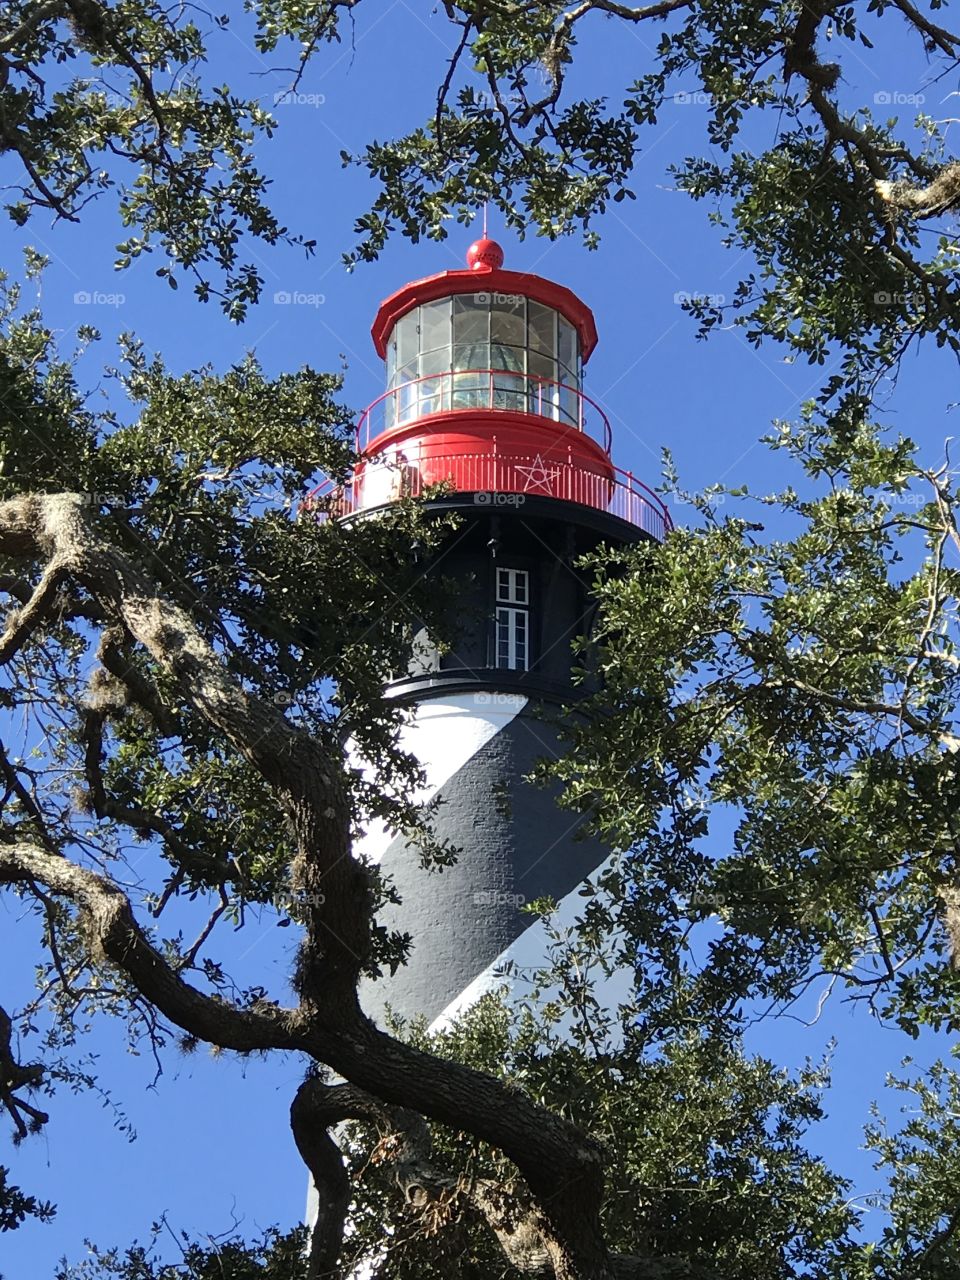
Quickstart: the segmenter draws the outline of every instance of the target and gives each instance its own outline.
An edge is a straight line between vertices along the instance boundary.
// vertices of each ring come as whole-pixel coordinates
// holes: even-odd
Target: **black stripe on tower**
[[[602,863],[609,852],[597,840],[577,838],[581,819],[557,805],[557,789],[534,786],[522,780],[538,760],[558,754],[557,731],[529,704],[486,741],[440,788],[435,832],[461,849],[456,865],[439,871],[424,871],[402,837],[392,840],[379,863],[400,893],[402,905],[381,911],[380,923],[411,934],[413,941],[408,962],[391,978],[364,985],[363,1006],[377,1018],[388,1004],[400,1016],[424,1015],[432,1023],[481,973],[501,957],[535,921],[520,907],[541,897],[563,898]],[[499,696],[478,694],[479,703]]]

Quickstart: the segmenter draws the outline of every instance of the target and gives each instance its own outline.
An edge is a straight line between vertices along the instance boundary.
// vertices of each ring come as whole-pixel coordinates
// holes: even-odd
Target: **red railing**
[[[546,418],[591,436],[609,455],[612,445],[612,433],[608,419],[600,407],[575,386],[517,371],[502,369],[452,370],[423,376],[388,390],[365,410],[357,425],[357,452],[363,454],[372,440],[383,432],[440,413],[489,409],[524,413]]]
[[[416,497],[445,476],[453,492],[473,494],[475,505],[493,508],[521,507],[528,498],[547,496],[576,503],[617,516],[661,541],[672,526],[668,510],[662,499],[630,473],[612,467],[612,476],[586,471],[581,461],[474,453],[433,456],[425,446],[417,460],[395,461],[384,455],[364,460],[353,477],[342,487],[329,480],[312,491],[302,506],[319,520],[338,518],[383,505],[405,496]],[[420,465],[427,469],[426,481]]]

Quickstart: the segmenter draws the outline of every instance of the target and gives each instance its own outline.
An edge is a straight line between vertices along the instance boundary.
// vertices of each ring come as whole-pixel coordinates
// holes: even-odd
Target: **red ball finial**
[[[468,268],[473,271],[497,270],[502,267],[504,259],[504,251],[498,243],[484,236],[473,243],[467,251],[466,259]]]

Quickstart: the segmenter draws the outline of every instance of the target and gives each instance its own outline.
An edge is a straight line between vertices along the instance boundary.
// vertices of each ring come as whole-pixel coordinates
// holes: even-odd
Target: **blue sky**
[[[161,260],[146,258],[119,276],[112,270],[113,246],[121,237],[109,199],[89,211],[80,226],[51,227],[39,218],[21,232],[1,224],[2,261],[15,271],[22,245],[33,244],[53,259],[43,285],[42,307],[67,347],[78,324],[95,323],[105,339],[85,360],[93,386],[119,332],[131,329],[175,371],[209,363],[220,370],[252,349],[271,373],[308,364],[323,371],[345,367],[345,400],[360,409],[382,391],[382,369],[369,340],[369,326],[379,301],[409,279],[461,264],[474,232],[455,226],[445,244],[392,242],[379,263],[346,274],[339,256],[353,244],[352,225],[374,194],[362,171],[341,169],[339,153],[418,124],[428,115],[453,34],[431,5],[383,2],[357,7],[354,39],[321,54],[300,88],[306,101],[276,106],[279,134],[261,148],[263,166],[274,180],[274,204],[290,228],[318,241],[317,256],[256,245],[266,283],[263,302],[240,328],[194,300],[187,285],[174,293],[153,275]],[[667,164],[701,148],[703,108],[695,102],[668,102],[658,127],[646,136],[634,182],[637,200],[616,206],[600,224],[602,247],[588,254],[575,239],[553,244],[501,235],[508,267],[550,276],[577,291],[595,310],[601,341],[587,371],[586,391],[604,406],[613,425],[615,462],[655,485],[662,445],[672,449],[684,484],[691,489],[717,482],[771,491],[784,479],[784,462],[757,443],[773,419],[796,417],[800,403],[818,387],[825,371],[788,364],[774,346],[756,351],[733,329],[700,343],[675,297],[683,292],[731,295],[745,263],[723,248],[704,207],[671,190]],[[157,1084],[149,1060],[128,1055],[119,1030],[100,1026],[90,1038],[117,1097],[141,1136],[130,1145],[94,1096],[57,1097],[45,1135],[0,1158],[25,1188],[59,1202],[57,1221],[0,1237],[0,1272],[9,1279],[47,1275],[61,1253],[77,1259],[85,1235],[102,1244],[127,1242],[163,1212],[175,1229],[221,1232],[237,1217],[245,1230],[297,1218],[304,1199],[304,1175],[289,1134],[286,1111],[303,1069],[294,1058],[266,1063],[171,1055]],[[830,1115],[816,1139],[825,1155],[864,1191],[874,1188],[868,1161],[856,1150],[869,1099],[881,1095],[884,1075],[912,1045],[835,1000],[816,1026],[762,1024],[751,1036],[752,1046],[789,1065],[820,1054],[830,1035],[838,1039]],[[920,442],[926,459],[936,462],[954,425],[947,407],[957,394],[955,367],[948,360],[910,356],[886,407],[885,419]],[[866,62],[852,62],[842,88],[851,101],[925,93],[932,115],[950,115],[951,82],[925,85],[925,66],[891,43]],[[655,33],[600,22],[582,48],[578,81],[612,93],[647,68]],[[262,60],[240,33],[228,37],[216,75],[268,103],[289,83],[289,73],[270,69],[289,59]],[[6,990],[28,991],[32,969],[32,925],[19,923],[12,904],[0,899],[0,966]],[[244,973],[283,974],[293,933],[267,925],[239,943]],[[313,299],[302,304],[274,303],[274,294],[295,292]],[[918,1047],[921,1059],[938,1049],[932,1036]],[[74,301],[85,292],[104,301]]]

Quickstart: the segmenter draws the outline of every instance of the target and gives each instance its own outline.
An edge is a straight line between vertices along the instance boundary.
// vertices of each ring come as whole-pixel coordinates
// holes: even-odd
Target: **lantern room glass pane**
[[[525,376],[526,298],[521,295],[493,295],[491,314],[491,337],[489,353],[489,368],[495,370],[493,408],[526,413],[527,390]]]
[[[556,361],[551,357],[531,351],[528,357],[528,371],[534,378],[555,381],[557,372]]]
[[[556,336],[557,314],[550,308],[531,299],[528,303],[528,345],[531,351],[541,353],[555,358],[557,353],[557,340]]]
[[[493,408],[527,413],[527,380],[524,369],[526,352],[523,347],[495,342],[491,342],[489,349],[489,367],[492,371]]]
[[[400,424],[414,420],[420,416],[419,391],[418,384],[414,381],[404,380],[399,387],[393,399],[396,405],[396,421]]]
[[[488,369],[487,357],[489,350],[488,344],[477,343],[468,345],[458,345],[453,348],[453,355],[451,366],[454,371],[471,370],[484,370]]]
[[[548,356],[530,351],[528,358],[528,369],[529,373],[531,412],[551,418],[558,416],[556,412],[559,394],[557,383],[557,368],[555,359]]]
[[[418,417],[423,417],[440,412],[446,408],[446,396],[448,379],[441,377],[428,377],[419,382],[419,408]]]
[[[398,321],[394,331],[397,343],[397,365],[403,381],[402,370],[412,364],[415,368],[419,347],[419,327],[417,310],[404,316]]]
[[[487,373],[459,372],[452,375],[451,409],[481,409],[489,407],[490,393]]]
[[[456,345],[479,344],[487,345],[489,341],[490,309],[490,295],[481,293],[460,295],[453,298],[453,340]]]
[[[528,380],[522,371],[512,372],[500,369],[492,374],[492,408],[523,413],[529,412]]]
[[[520,295],[494,295],[491,316],[491,345],[500,344],[520,348],[526,346],[526,299]]]
[[[450,347],[446,346],[422,353],[419,362],[419,372],[421,377],[446,372],[450,369],[451,359]]]
[[[440,348],[449,348],[451,340],[451,299],[445,298],[420,306],[420,353],[432,352]]]
[[[579,417],[580,405],[580,400],[575,388],[568,384],[560,386],[559,397],[560,415],[561,419],[571,425],[579,427],[580,423]]]
[[[489,369],[496,371],[505,371],[522,374],[524,372],[525,356],[524,349],[498,344],[491,344],[487,349],[489,356]]]
[[[578,347],[576,329],[560,316],[558,323],[558,357],[560,365],[571,374],[575,375],[578,367]]]

